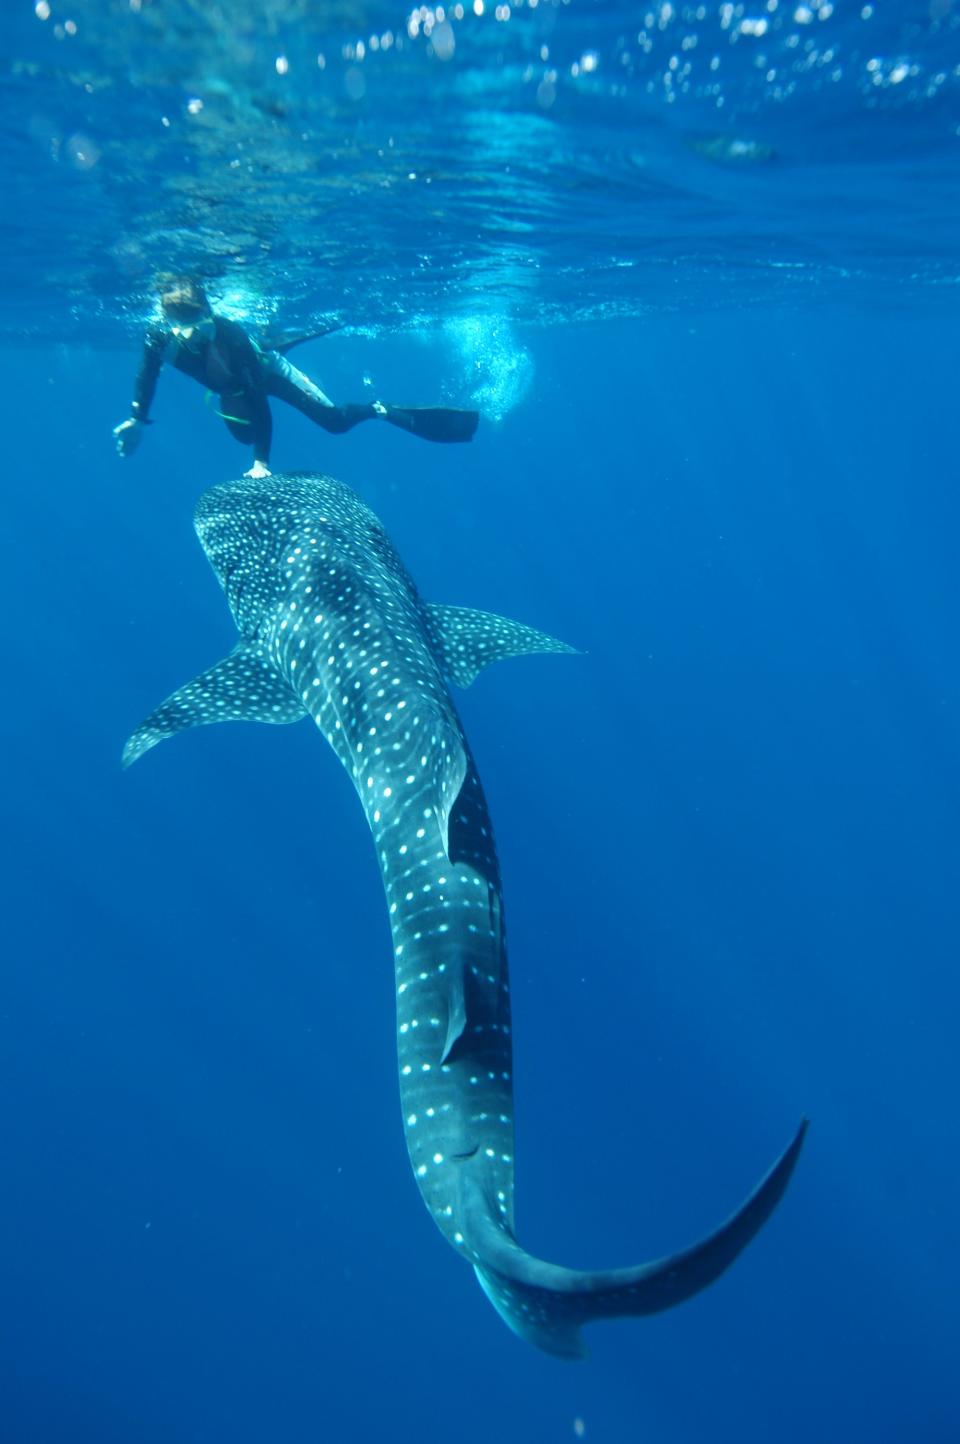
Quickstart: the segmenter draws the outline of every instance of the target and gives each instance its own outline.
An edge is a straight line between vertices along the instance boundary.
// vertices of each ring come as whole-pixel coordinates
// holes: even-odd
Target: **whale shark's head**
[[[236,482],[214,486],[202,495],[196,507],[194,523],[198,537],[225,593],[241,634],[248,636],[255,632],[265,612],[279,601],[284,591],[284,576],[280,562],[297,521],[296,509],[286,504],[282,486],[275,487],[276,495],[269,491],[270,480],[246,483]]]
[[[250,639],[257,631],[265,615],[282,601],[302,570],[301,551],[324,537],[318,556],[341,559],[352,568],[370,569],[409,581],[375,514],[347,486],[319,473],[287,473],[260,479],[248,479],[214,486],[201,496],[195,512],[195,529],[228,600],[241,634]]]

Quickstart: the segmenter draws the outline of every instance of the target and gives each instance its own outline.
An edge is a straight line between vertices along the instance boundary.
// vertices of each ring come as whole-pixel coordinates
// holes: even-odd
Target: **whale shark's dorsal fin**
[[[255,721],[278,724],[295,722],[305,715],[305,710],[286,682],[266,660],[261,647],[242,641],[226,658],[175,692],[140,724],[123,749],[122,764],[126,768],[159,742],[179,731],[203,724],[228,721]]]
[[[548,635],[528,626],[489,612],[456,606],[427,604],[426,608],[433,642],[444,672],[461,687],[468,687],[484,667],[495,661],[522,655],[544,652],[574,654],[577,650]]]

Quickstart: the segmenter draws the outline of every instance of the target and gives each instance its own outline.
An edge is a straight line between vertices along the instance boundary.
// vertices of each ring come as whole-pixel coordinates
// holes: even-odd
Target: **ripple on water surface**
[[[459,324],[466,346],[479,315],[543,322],[697,305],[828,295],[951,294],[958,275],[953,253],[960,203],[960,8],[950,0],[896,6],[820,3],[597,5],[580,0],[399,8],[387,3],[312,4],[305,0],[235,0],[229,7],[184,0],[74,0],[67,15],[53,0],[38,0],[5,19],[7,227],[20,301],[8,312],[7,334],[64,335],[62,296],[69,294],[75,326],[88,337],[115,333],[120,315],[136,330],[148,310],[156,271],[188,268],[249,297],[265,320],[279,303],[290,325],[335,312],[349,325],[379,329],[409,325],[411,317]],[[497,387],[525,385],[518,352],[508,381],[489,329],[481,345],[494,408]]]

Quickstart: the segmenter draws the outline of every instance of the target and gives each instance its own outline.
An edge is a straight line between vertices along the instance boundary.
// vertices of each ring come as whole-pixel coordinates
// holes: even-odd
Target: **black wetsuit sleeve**
[[[137,420],[146,423],[164,358],[166,343],[166,336],[159,328],[151,327],[146,333],[142,358],[135,384],[131,413]]]

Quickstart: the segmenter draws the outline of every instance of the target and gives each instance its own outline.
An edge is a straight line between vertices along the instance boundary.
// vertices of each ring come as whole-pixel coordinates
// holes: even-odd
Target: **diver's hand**
[[[259,461],[255,461],[252,467],[243,474],[245,479],[263,479],[271,476],[272,474],[268,467],[263,463]]]
[[[380,400],[374,400],[372,403],[372,408],[377,415],[382,416],[387,416],[387,407]]]
[[[143,430],[143,422],[132,416],[113,429],[113,435],[116,440],[116,447],[118,454],[122,457],[128,457],[137,449],[142,438]]]

